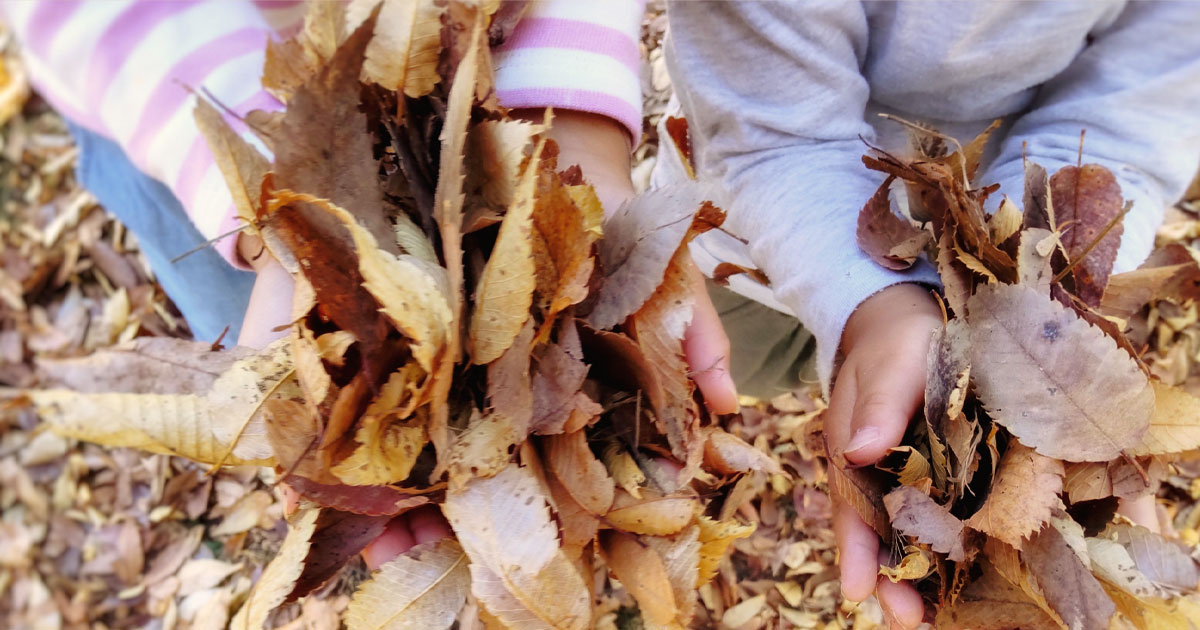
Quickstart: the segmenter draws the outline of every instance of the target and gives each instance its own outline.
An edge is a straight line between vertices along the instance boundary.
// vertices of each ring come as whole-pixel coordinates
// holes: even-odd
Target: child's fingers
[[[739,408],[736,389],[730,373],[730,343],[705,287],[703,276],[693,266],[689,274],[694,296],[693,318],[685,333],[684,352],[692,376],[711,411],[718,414],[735,413]]]
[[[290,323],[291,310],[294,288],[294,281],[288,272],[272,258],[270,263],[265,265],[259,270],[253,286],[237,344],[244,346],[258,348],[264,347],[287,334],[287,329],[278,330]]]
[[[1118,512],[1128,518],[1136,524],[1144,527],[1156,533],[1162,533],[1162,525],[1159,520],[1154,495],[1150,494],[1133,500],[1122,499],[1118,505]]]
[[[908,629],[917,627],[923,620],[924,608],[921,596],[911,584],[904,581],[896,583],[885,577],[879,575],[876,589],[876,593],[881,605],[892,624],[901,628]]]
[[[841,573],[842,593],[846,599],[857,602],[864,600],[875,590],[878,576],[879,563],[877,558],[879,547],[879,539],[875,533],[858,515],[851,506],[838,500],[834,509],[833,527],[839,551],[839,565]]]
[[[928,337],[901,346],[889,361],[855,361],[857,390],[850,422],[851,435],[843,453],[849,462],[861,465],[874,463],[886,454],[888,449],[899,445],[912,418],[923,403],[926,376],[925,369]]]
[[[389,522],[383,534],[370,543],[361,553],[369,569],[373,571],[394,558],[406,552],[414,546],[416,542],[409,528],[408,519],[402,515]]]
[[[406,515],[409,519],[409,528],[417,545],[439,540],[451,536],[450,526],[439,510],[433,505],[416,509]]]

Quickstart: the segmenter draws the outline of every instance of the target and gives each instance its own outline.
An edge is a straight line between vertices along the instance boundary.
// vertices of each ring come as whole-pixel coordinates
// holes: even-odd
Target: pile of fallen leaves
[[[882,536],[902,550],[898,564],[882,571],[892,579],[916,579],[925,599],[936,607],[939,628],[1108,628],[1117,612],[1136,628],[1193,628],[1200,624],[1200,606],[1183,596],[1196,593],[1200,572],[1188,548],[1117,515],[1118,503],[1154,494],[1179,460],[1200,447],[1200,398],[1155,377],[1142,356],[1149,303],[1194,304],[1200,277],[1195,251],[1180,243],[1160,250],[1142,267],[1129,273],[1112,274],[1127,206],[1112,172],[1096,164],[1064,167],[1052,176],[1035,163],[1027,163],[1023,213],[1007,197],[989,218],[982,207],[996,188],[970,186],[990,130],[950,155],[937,133],[915,129],[919,156],[909,161],[877,150],[863,162],[889,176],[859,215],[859,244],[876,262],[891,269],[906,269],[926,252],[943,281],[946,319],[930,350],[923,422],[915,422],[903,444],[872,469],[850,469],[838,453],[831,453],[830,486]],[[893,214],[890,199],[896,179],[906,187],[908,217]]]
[[[685,245],[694,235],[720,225],[723,215],[691,188],[662,190],[638,199],[607,217],[577,167],[559,170],[547,125],[510,119],[495,101],[488,40],[504,37],[510,5],[389,1],[313,4],[303,29],[293,40],[269,46],[263,84],[288,106],[279,114],[253,113],[244,121],[275,154],[272,164],[235,132],[214,106],[203,102],[196,112],[243,218],[297,281],[289,336],[261,351],[149,337],[83,358],[41,361],[42,375],[62,388],[27,392],[40,416],[60,434],[104,444],[178,455],[211,465],[264,464],[304,499],[277,554],[240,606],[232,627],[261,627],[272,610],[325,584],[396,516],[423,504],[440,504],[455,538],[422,545],[386,564],[358,589],[345,614],[348,627],[447,627],[462,615],[507,627],[585,628],[593,619],[593,565],[600,559],[637,603],[645,627],[684,627],[693,619],[696,589],[712,579],[728,546],[755,528],[736,519],[722,503],[745,473],[782,473],[778,461],[715,425],[698,401],[682,355],[682,333],[691,315]]]

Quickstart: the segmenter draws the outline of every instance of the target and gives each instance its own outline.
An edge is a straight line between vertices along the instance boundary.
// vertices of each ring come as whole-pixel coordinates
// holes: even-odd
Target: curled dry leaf
[[[572,433],[550,436],[545,440],[547,464],[566,490],[578,504],[593,514],[602,515],[607,513],[612,506],[615,486],[613,479],[609,476],[605,467],[593,454],[587,443],[587,437],[583,431],[576,431]]]
[[[440,630],[451,626],[464,604],[470,587],[470,576],[467,557],[460,545],[451,538],[420,545],[386,563],[356,591],[346,613],[347,630]]]
[[[231,630],[257,630],[263,627],[268,614],[284,601],[292,591],[295,583],[302,573],[304,560],[308,556],[320,509],[305,509],[296,513],[290,521],[288,533],[275,557],[267,566],[230,624]]]
[[[930,233],[914,226],[892,212],[890,200],[890,188],[895,176],[889,176],[883,183],[859,213],[857,227],[857,239],[859,247],[878,264],[886,268],[899,271],[911,267],[932,237]]]
[[[782,474],[783,470],[779,463],[769,455],[731,434],[717,427],[706,430],[707,437],[704,448],[705,463],[711,468],[723,474],[747,473],[754,471],[776,474]]]
[[[513,464],[493,477],[473,479],[460,490],[448,492],[443,510],[459,540],[471,560],[472,592],[486,610],[506,625],[523,629],[580,630],[590,622],[591,599],[583,578],[559,548],[556,524],[550,519],[546,498],[537,480],[528,469]]]
[[[1050,518],[1051,512],[1061,504],[1059,496],[1063,488],[1064,467],[1061,461],[1045,457],[1013,440],[1002,457],[991,488],[981,508],[965,524],[971,528],[997,538],[1018,549],[1022,547],[1026,538],[1040,529]]]
[[[852,507],[863,521],[874,529],[882,538],[886,539],[891,536],[892,530],[890,519],[883,507],[883,496],[885,487],[878,475],[867,469],[853,468],[848,467],[844,455],[829,452],[829,445],[826,441],[826,450],[831,462],[828,468],[830,494],[835,498],[844,502]]]
[[[1155,399],[1148,379],[1135,362],[1106,335],[1043,294],[1019,285],[991,285],[979,288],[968,304],[967,322],[971,330],[973,376],[980,397],[992,418],[1043,455],[1069,461],[1104,461],[1118,456],[1122,451],[1138,444],[1146,430]]]
[[[935,568],[932,553],[916,545],[905,546],[905,554],[895,566],[881,566],[878,573],[894,583],[907,580],[921,580],[930,574]]]
[[[355,486],[369,486],[399,483],[407,480],[417,459],[428,440],[422,422],[409,422],[371,416],[362,417],[354,439],[358,445],[350,455],[329,469],[343,483]]]
[[[923,492],[911,486],[900,486],[883,497],[884,504],[891,519],[892,527],[901,534],[914,538],[921,543],[929,545],[935,551],[946,554],[951,561],[960,562],[965,559],[964,540],[964,523],[950,514],[948,509],[938,504]]]
[[[605,531],[600,538],[600,545],[609,568],[637,603],[642,615],[642,619],[647,629],[681,628],[675,621],[678,613],[671,582],[661,556],[632,535],[616,531]]]
[[[606,220],[603,229],[606,238],[599,242],[598,255],[604,275],[604,285],[587,322],[598,330],[611,329],[643,306],[661,283],[676,249],[688,231],[693,217],[706,193],[694,182],[681,185],[656,189],[638,196],[621,207]]]

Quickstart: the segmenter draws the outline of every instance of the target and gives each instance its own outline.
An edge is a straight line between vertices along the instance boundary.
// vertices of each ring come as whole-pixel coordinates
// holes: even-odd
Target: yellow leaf
[[[1126,451],[1133,456],[1169,454],[1184,452],[1200,447],[1200,399],[1177,387],[1171,386],[1157,380],[1152,380],[1151,384],[1155,393],[1154,411],[1150,418],[1149,427],[1140,444]]]
[[[645,546],[634,536],[610,530],[601,536],[601,546],[606,564],[620,582],[637,603],[642,615],[646,629],[681,628],[676,622],[677,610],[671,583],[661,557],[651,549]]]
[[[419,546],[383,565],[371,579],[360,586],[347,609],[345,621],[348,630],[438,630],[450,626],[463,606],[470,583],[467,558],[458,542],[449,538]]]
[[[491,255],[486,264],[476,289],[474,311],[470,324],[468,344],[472,362],[476,364],[486,364],[498,358],[513,342],[528,318],[536,282],[531,243],[532,215],[535,204],[535,188],[544,139],[538,145],[517,187],[513,201],[502,223]]]
[[[461,490],[448,490],[443,510],[471,562],[472,592],[486,610],[509,627],[524,630],[582,630],[590,625],[591,597],[583,578],[559,548],[557,525],[551,520],[546,498],[536,478],[529,469],[512,464],[492,478],[473,478]]]
[[[755,531],[756,527],[754,523],[744,524],[734,521],[718,521],[702,515],[698,518],[700,550],[699,569],[696,589],[707,583],[717,574],[719,564],[734,540],[748,537]]]
[[[514,199],[521,172],[520,167],[526,159],[525,149],[537,134],[545,131],[543,126],[517,120],[486,120],[472,127],[468,133],[468,150],[466,154],[467,176],[467,189],[472,190],[477,189],[488,207],[500,211],[510,206]]]
[[[604,449],[603,460],[616,484],[636,499],[642,499],[640,485],[646,481],[645,475],[631,455],[619,443],[614,441]]]
[[[287,338],[274,343],[261,353],[248,356],[227,367],[218,377],[207,382],[192,380],[199,391],[192,393],[137,393],[162,387],[158,371],[147,371],[144,382],[131,382],[121,391],[87,393],[69,390],[41,390],[26,392],[42,419],[58,434],[104,445],[136,448],[152,452],[177,455],[213,465],[234,445],[226,463],[272,465],[273,457],[261,411],[263,400],[271,393],[283,398],[301,398],[301,390],[287,380],[292,371]],[[149,370],[157,365],[136,354],[140,344],[134,343],[133,354],[122,348],[97,353],[72,365],[78,377],[91,371]],[[184,342],[177,347],[179,365],[187,364],[190,354],[216,354]]]
[[[229,626],[231,630],[261,630],[269,613],[282,604],[304,569],[304,561],[308,554],[320,509],[304,509],[297,513],[289,523],[288,533],[275,557],[266,568]]]
[[[587,435],[582,431],[576,431],[570,434],[553,435],[546,438],[546,456],[548,465],[567,491],[582,507],[595,514],[605,514],[612,505],[614,494],[614,482],[601,462],[595,458],[587,443]]]
[[[345,484],[364,486],[398,483],[407,479],[426,441],[425,430],[422,424],[408,424],[395,420],[383,420],[377,417],[365,416],[355,434],[355,439],[359,444],[352,454],[332,468],[331,472]]]
[[[428,94],[440,80],[437,67],[441,44],[442,16],[447,4],[424,0],[383,0],[372,38],[367,47],[363,71],[363,79],[397,92],[403,91],[406,96],[416,98]],[[378,4],[379,0],[355,2],[354,11],[364,10],[367,14]]]
[[[893,567],[880,566],[879,573],[895,583],[904,580],[914,580],[923,578],[933,570],[933,563],[930,554],[917,546],[907,546],[905,550],[905,555],[897,566]]]
[[[231,194],[239,219],[250,225],[256,225],[263,178],[270,169],[270,164],[264,156],[233,130],[217,110],[205,100],[198,98],[194,114],[197,126],[203,135]]]
[[[699,501],[693,497],[672,495],[664,496],[645,487],[643,499],[636,499],[623,491],[617,491],[614,496],[613,507],[604,517],[613,527],[633,533],[653,535],[666,535],[675,534],[691,523],[699,508]]]
[[[481,417],[476,410],[466,429],[456,437],[451,447],[449,462],[450,482],[452,488],[459,488],[475,477],[490,477],[504,469],[511,460],[509,449],[519,438],[507,417],[493,413]]]

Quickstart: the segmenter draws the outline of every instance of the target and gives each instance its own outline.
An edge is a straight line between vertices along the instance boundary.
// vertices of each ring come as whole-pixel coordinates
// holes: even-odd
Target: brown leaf
[[[637,603],[646,629],[679,628],[674,624],[678,612],[671,583],[661,557],[653,550],[644,545],[635,536],[615,531],[606,531],[600,535],[600,549],[609,568]]]
[[[729,278],[735,275],[744,274],[752,280],[764,286],[770,286],[769,278],[761,270],[728,262],[723,262],[716,265],[712,271],[711,280],[717,284],[723,286],[729,286]]]
[[[961,594],[959,600],[937,611],[936,627],[948,630],[1061,630],[1061,626],[1038,607],[1030,601],[1023,591],[1006,580],[989,563],[984,562],[982,576],[968,585]]]
[[[1043,455],[1069,461],[1099,461],[1113,459],[1123,450],[1137,445],[1145,432],[1155,396],[1146,377],[1135,362],[1100,330],[1092,327],[1056,302],[1032,289],[1017,285],[991,285],[979,288],[969,302],[967,320],[971,330],[973,376],[980,397],[993,419]]]
[[[600,523],[596,516],[585,509],[577,502],[558,479],[554,476],[549,476],[546,480],[550,495],[561,530],[564,551],[570,553],[574,551],[577,555],[582,554],[583,548],[595,539]]]
[[[1083,462],[1079,463],[1067,463],[1065,468],[1064,489],[1068,499],[1072,504],[1105,498],[1113,496],[1113,487],[1108,471],[1108,464],[1097,462]]]
[[[622,490],[616,490],[612,508],[603,519],[618,529],[632,533],[662,536],[675,534],[692,522],[700,506],[698,500],[694,497],[678,495],[662,495],[648,488],[643,488],[643,499],[637,499]]]
[[[673,145],[677,151],[689,179],[696,180],[694,167],[693,148],[686,118],[672,116],[668,116],[664,124]]]
[[[1200,266],[1195,261],[1158,267],[1145,267],[1132,271],[1111,275],[1100,305],[1101,311],[1106,315],[1127,319],[1152,301],[1166,299],[1178,302],[1200,299]]]
[[[857,227],[857,244],[870,258],[883,267],[894,270],[902,270],[910,268],[931,237],[928,232],[914,226],[892,212],[890,200],[890,187],[895,178],[889,176],[859,213]],[[898,247],[907,243],[913,245],[897,252]]]
[[[676,620],[682,628],[689,628],[694,615],[697,596],[696,589],[700,586],[699,571],[701,561],[702,543],[699,538],[700,530],[699,526],[691,526],[674,536],[666,537],[641,536],[641,542],[657,553],[662,560],[673,592],[677,611]]]
[[[883,506],[884,481],[874,472],[866,469],[848,467],[844,455],[829,452],[829,445],[826,441],[826,451],[829,458],[828,481],[831,495],[851,506],[863,521],[870,526],[884,539],[888,539],[892,533],[891,522]]]
[[[1049,295],[1054,273],[1051,262],[1054,254],[1060,245],[1058,234],[1039,228],[1028,228],[1021,233],[1017,254],[1018,283],[1030,287],[1042,294]]]
[[[1200,570],[1186,548],[1141,526],[1112,525],[1106,533],[1118,543],[1126,547],[1138,570],[1157,586],[1177,593],[1194,592],[1200,582]]]
[[[303,497],[323,506],[346,512],[369,516],[382,515],[396,515],[429,502],[429,497],[404,493],[390,486],[359,486],[323,484],[295,475],[289,475],[282,480]]]
[[[588,323],[597,330],[611,329],[643,306],[663,282],[668,266],[688,231],[693,217],[704,197],[704,192],[697,184],[690,183],[683,185],[656,189],[643,194],[626,203],[606,220],[603,229],[605,237],[599,243],[598,253],[605,281],[594,307],[588,318]]]
[[[539,306],[546,312],[539,339],[547,335],[558,313],[570,306],[582,302],[588,294],[588,284],[594,268],[593,245],[599,238],[603,211],[590,185],[564,186],[558,174],[544,170],[538,182],[537,203],[534,214],[535,241],[543,252],[547,264],[539,265],[538,282]]]
[[[964,523],[950,514],[948,509],[938,504],[924,493],[910,486],[900,486],[884,496],[883,502],[891,519],[893,528],[903,534],[915,538],[918,542],[930,545],[934,551],[947,554],[951,561],[960,562],[965,559],[965,551],[963,545]]]
[[[783,469],[775,459],[741,439],[716,427],[706,430],[706,439],[704,447],[705,464],[720,473],[726,475],[756,471],[775,474],[783,474]]]
[[[541,347],[535,357],[535,365],[532,377],[532,410],[531,430],[535,433],[545,435],[561,432],[575,404],[575,398],[582,386],[588,372],[588,367],[583,361],[583,353],[577,326],[573,320],[564,320],[560,325],[557,341]]]
[[[1054,232],[1060,222],[1056,220],[1055,211],[1050,193],[1050,186],[1048,174],[1044,167],[1036,163],[1025,161],[1025,188],[1023,196],[1023,224],[1025,228],[1039,228]]]
[[[1064,467],[1061,461],[1043,456],[1012,439],[1002,458],[988,494],[982,507],[965,524],[971,528],[997,538],[1018,549],[1022,548],[1025,539],[1038,530],[1049,520],[1052,510],[1060,506],[1059,495],[1063,488]]]
[[[473,223],[478,222],[483,212],[500,213],[507,209],[513,202],[517,187],[520,181],[521,167],[527,158],[526,151],[534,137],[546,129],[542,126],[519,120],[485,120],[470,127],[467,138],[465,188],[480,197],[483,203],[470,210],[465,222],[468,230]],[[538,213],[535,209],[535,219]]]
[[[1069,259],[1073,262],[1092,244],[1112,220],[1122,214],[1123,202],[1120,187],[1111,171],[1097,164],[1086,164],[1081,167],[1067,166],[1060,169],[1049,180],[1056,222],[1063,228],[1063,240]],[[1115,260],[1124,226],[1118,223],[1086,256],[1081,263],[1077,264],[1072,272],[1075,280],[1074,294],[1091,307],[1099,306]]]
[[[510,627],[582,630],[590,623],[591,599],[583,579],[559,548],[556,524],[550,519],[545,496],[529,469],[512,464],[494,477],[473,479],[460,490],[448,492],[443,510],[471,562],[472,592],[488,612]]]
[[[279,43],[268,40],[262,81],[264,88],[283,102],[288,103],[293,92],[320,70],[329,61],[338,45],[344,39],[346,28],[344,7],[323,3],[313,3],[307,6],[303,27],[292,39]]]
[[[305,596],[317,589],[338,573],[345,564],[351,560],[382,533],[392,517],[388,515],[365,516],[328,509],[320,511],[312,537],[321,543],[310,547],[303,564],[303,569],[292,590],[284,601],[289,602]]]
[[[593,514],[602,515],[607,513],[612,506],[615,486],[604,465],[595,456],[587,444],[587,437],[582,430],[567,434],[552,435],[546,438],[546,457],[548,466],[576,502]]]
[[[530,352],[532,348],[534,326],[531,318],[518,334],[513,343],[497,360],[487,366],[487,393],[493,414],[503,417],[510,425],[517,441],[523,440],[529,434],[535,398],[531,391],[530,362]]]
[[[405,629],[440,630],[450,627],[465,602],[471,580],[466,556],[459,544],[450,538],[420,545],[384,564],[371,580],[361,584],[347,610],[345,619],[347,630],[396,630]]]
[[[1069,527],[1075,523],[1056,519],[1029,540],[1022,552],[1022,556],[1050,606],[1058,613],[1068,627],[1083,630],[1105,630],[1115,611],[1113,603],[1074,548],[1073,544],[1085,545],[1081,529]]]

